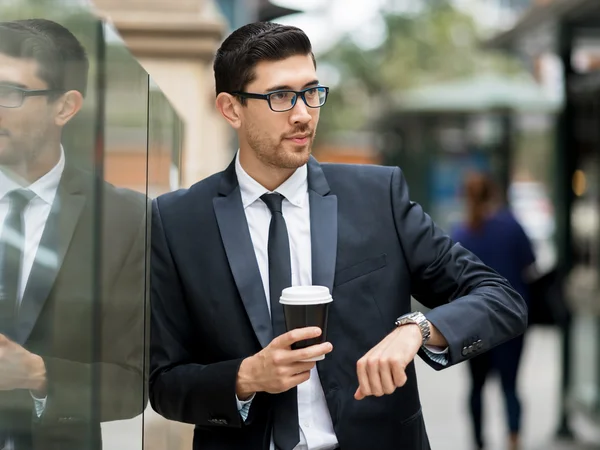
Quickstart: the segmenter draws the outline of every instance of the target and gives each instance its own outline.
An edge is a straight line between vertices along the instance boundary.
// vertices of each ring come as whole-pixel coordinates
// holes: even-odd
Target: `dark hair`
[[[246,25],[236,30],[225,40],[217,51],[214,63],[214,69],[217,95],[222,92],[230,93],[236,91],[243,91],[248,84],[253,81],[255,76],[254,69],[259,62],[266,61],[278,61],[295,55],[311,55],[316,68],[316,63],[310,41],[304,32],[298,28],[269,22],[259,22]]]
[[[472,172],[467,174],[464,184],[464,191],[466,200],[467,212],[467,225],[471,230],[476,231],[480,230],[485,221],[490,209],[494,204],[496,193],[496,187],[493,179],[488,173],[482,172]]]
[[[89,63],[85,49],[73,34],[67,29],[58,23],[44,19],[28,19],[8,22],[0,22],[0,52],[12,57],[34,59],[39,65],[39,71],[38,76],[47,83],[49,89],[64,90],[76,90],[85,96],[87,88],[87,83]]]

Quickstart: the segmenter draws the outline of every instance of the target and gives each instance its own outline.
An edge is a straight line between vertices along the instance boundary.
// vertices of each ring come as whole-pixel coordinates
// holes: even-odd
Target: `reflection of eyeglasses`
[[[279,90],[263,94],[235,91],[230,94],[243,98],[260,99],[267,100],[270,108],[276,112],[284,112],[293,109],[297,102],[298,96],[302,98],[307,107],[314,108],[319,108],[323,106],[327,99],[329,88],[324,86],[310,87],[301,91],[285,90]]]
[[[9,108],[17,108],[23,105],[25,97],[36,96],[40,96],[49,95],[55,93],[62,93],[65,91],[59,90],[53,90],[49,89],[43,90],[36,90],[24,89],[12,86],[0,86],[0,107]]]

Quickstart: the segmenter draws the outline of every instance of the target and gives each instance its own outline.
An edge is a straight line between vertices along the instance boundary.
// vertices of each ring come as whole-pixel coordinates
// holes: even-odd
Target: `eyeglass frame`
[[[56,93],[62,93],[66,92],[65,90],[55,89],[28,89],[22,88],[15,86],[5,86],[0,86],[0,88],[8,88],[21,93],[21,100],[19,104],[15,106],[5,106],[0,103],[0,107],[5,108],[12,109],[19,108],[24,104],[26,97],[39,96],[50,95]]]
[[[329,87],[320,85],[316,86],[311,86],[300,91],[296,91],[289,89],[282,89],[268,92],[264,94],[254,93],[239,91],[234,91],[229,94],[247,99],[261,99],[267,101],[270,109],[274,112],[286,112],[291,110],[296,106],[298,97],[301,97],[303,101],[308,108],[317,109],[325,105],[329,92]],[[295,94],[295,100],[290,108],[283,110],[276,110],[272,108],[270,96],[273,94],[280,93],[283,92],[290,92]],[[314,89],[325,89],[325,100],[320,106],[310,106],[306,100],[305,93]]]

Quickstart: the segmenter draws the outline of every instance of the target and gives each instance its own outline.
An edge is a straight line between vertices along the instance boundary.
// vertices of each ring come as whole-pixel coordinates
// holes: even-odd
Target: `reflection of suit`
[[[449,341],[449,365],[459,363],[523,332],[527,318],[523,301],[506,281],[441,232],[419,206],[409,201],[408,192],[400,169],[366,166],[320,165],[312,158],[308,167],[311,228],[313,284],[329,286],[334,298],[329,317],[328,338],[333,344],[333,352],[316,365],[340,446],[344,450],[430,449],[422,416],[413,363],[407,367],[408,383],[391,395],[357,401],[352,398],[357,387],[356,362],[394,328],[394,319],[410,310],[411,293],[428,307],[437,307],[427,317]],[[242,359],[259,351],[272,340],[271,324],[233,164],[224,172],[211,177],[186,190],[160,197],[154,202],[152,241],[152,314],[150,400],[156,410],[166,418],[196,424],[194,449],[267,449],[270,440],[272,395],[261,393],[254,398],[247,423],[242,423],[235,400],[236,374]],[[421,353],[428,363],[438,369],[442,367]]]
[[[101,447],[100,421],[126,419],[141,413],[144,407],[143,382],[143,343],[145,280],[146,203],[143,196],[104,184],[99,193],[92,177],[68,166],[63,174],[26,287],[20,307],[16,341],[30,351],[43,357],[47,368],[48,390],[46,406],[40,419],[33,413],[34,403],[28,391],[19,390],[0,393],[0,423],[10,435],[16,449],[70,450],[97,449]]]

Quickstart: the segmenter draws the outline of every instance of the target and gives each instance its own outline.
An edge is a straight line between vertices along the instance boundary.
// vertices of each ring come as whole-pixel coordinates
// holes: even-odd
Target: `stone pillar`
[[[181,184],[185,187],[226,167],[232,156],[228,144],[230,133],[224,121],[219,118],[214,106],[214,80],[212,70],[212,60],[225,32],[226,25],[212,0],[94,0],[99,13],[106,16],[114,24],[130,50],[165,94],[184,122],[185,127],[181,166]]]

